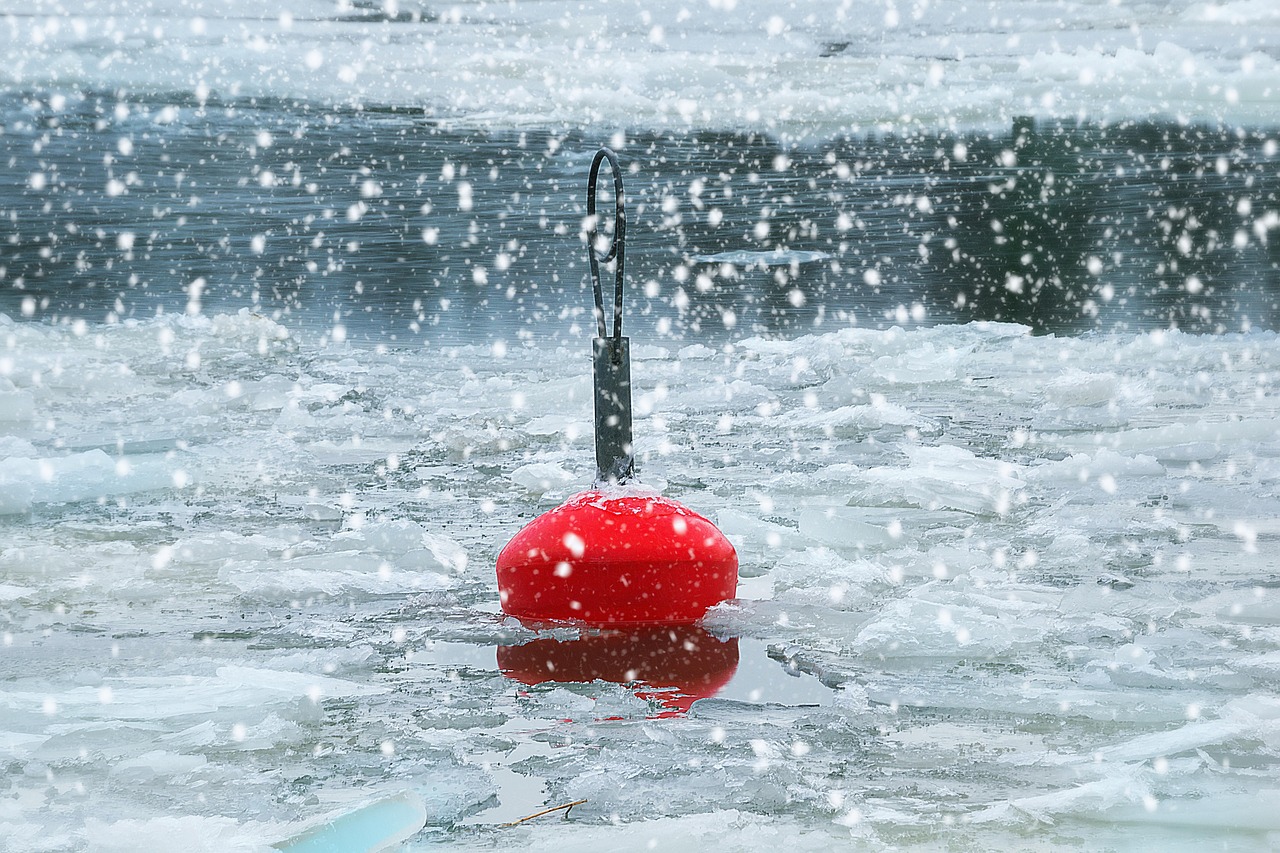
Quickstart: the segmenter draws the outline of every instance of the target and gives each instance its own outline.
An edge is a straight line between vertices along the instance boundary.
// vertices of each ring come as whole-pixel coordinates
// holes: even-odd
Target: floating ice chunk
[[[775,376],[789,375],[794,369],[797,359],[804,359],[819,375],[828,376],[848,369],[850,357],[853,353],[865,353],[875,349],[874,345],[868,346],[862,338],[857,336],[862,330],[847,329],[835,334],[809,335],[793,340],[784,340],[755,337],[741,341],[737,347],[743,351],[757,356],[765,366],[771,366]]]
[[[855,681],[850,680],[843,683],[833,691],[833,705],[843,711],[850,713],[861,713],[871,710],[870,701],[866,689]]]
[[[284,853],[332,853],[339,850],[345,853],[371,853],[386,850],[405,841],[419,831],[427,821],[428,814],[421,798],[416,793],[406,792],[394,796],[381,799],[319,819],[314,825],[272,846]]]
[[[543,373],[532,381],[523,383],[518,387],[495,389],[485,394],[493,398],[493,407],[505,409],[510,406],[513,393],[518,391],[523,399],[522,410],[531,413],[561,413],[573,411],[576,406],[584,407],[580,411],[590,411],[593,389],[591,376],[587,373],[561,378],[567,371]],[[569,364],[577,365],[576,361]]]
[[[1272,696],[1254,694],[1222,705],[1218,719],[1187,722],[1170,729],[1137,736],[1121,742],[1082,753],[1067,752],[1039,756],[1036,761],[1061,765],[1080,764],[1094,764],[1099,760],[1120,763],[1144,762],[1156,758],[1171,758],[1180,754],[1241,740],[1259,740],[1272,744],[1280,735],[1280,703]],[[1026,762],[1027,756],[1010,755],[1008,760],[1015,763]],[[1185,700],[1187,693],[1178,694]],[[1130,692],[1115,695],[1134,695]]]
[[[1162,756],[1167,757],[1211,745],[1222,743],[1258,732],[1260,725],[1257,720],[1220,719],[1190,723],[1170,731],[1143,735],[1110,747],[1104,747],[1095,752],[1106,760],[1125,762],[1141,761]]]
[[[1185,667],[1165,667],[1150,650],[1136,644],[1128,644],[1118,648],[1111,654],[1089,664],[1086,668],[1086,672],[1095,672],[1117,687],[1167,689],[1171,688],[1202,689],[1214,687],[1238,690],[1252,685],[1252,679],[1222,667],[1202,666],[1192,669]]]
[[[321,382],[310,376],[303,376],[291,392],[291,400],[300,406],[323,405],[334,405],[354,391],[353,385],[345,383]]]
[[[245,726],[242,736],[238,731],[233,735],[234,745],[238,751],[266,751],[279,749],[286,746],[302,744],[312,737],[309,727],[305,728],[293,720],[284,718],[273,712],[267,714],[259,721]],[[318,696],[317,688],[312,686],[310,696]],[[288,712],[296,714],[296,710],[292,709]]]
[[[1255,717],[1261,720],[1272,721],[1280,720],[1280,699],[1269,693],[1255,693],[1231,701],[1224,708],[1222,714],[1226,716],[1238,713],[1244,715]]]
[[[1140,803],[1127,802],[1106,809],[1097,815],[1097,819],[1119,823],[1146,824],[1228,830],[1232,837],[1239,837],[1246,833],[1274,833],[1280,829],[1280,789],[1266,788],[1246,793],[1207,793],[1191,798],[1163,799],[1150,799]]]
[[[181,839],[181,849],[187,853],[271,853],[266,841],[271,825],[241,823],[229,817],[187,815],[179,817],[165,816],[148,819],[127,819],[109,822],[94,817],[85,820],[84,833],[89,840],[89,850],[95,853],[172,853],[176,840]]]
[[[739,548],[745,545],[755,548],[774,549],[793,546],[801,541],[800,534],[796,529],[752,516],[740,511],[731,509],[721,509],[716,514],[716,524]]]
[[[265,600],[294,600],[316,595],[331,597],[356,594],[383,595],[446,590],[456,587],[457,581],[441,572],[442,567],[432,558],[433,567],[424,571],[400,568],[397,563],[377,555],[350,551],[300,556],[281,564],[266,566],[259,562],[230,564],[220,572],[220,577],[240,590],[244,595]]]
[[[771,481],[780,491],[797,494],[813,493],[822,496],[827,496],[841,491],[851,483],[856,481],[861,469],[858,465],[851,463],[833,463],[806,474],[788,473],[780,474]]]
[[[127,433],[118,430],[82,433],[76,436],[75,443],[68,448],[79,451],[101,449],[110,454],[122,455],[128,458],[131,465],[136,461],[177,449],[197,438],[203,438],[199,431],[193,431],[184,436],[175,434],[171,426],[154,431],[144,428],[131,430]]]
[[[601,691],[625,693],[624,688],[618,685],[602,682],[592,682],[593,690],[585,691],[580,687],[573,689],[552,683],[540,686],[538,697],[543,714],[552,713],[570,718],[591,718],[596,708],[597,694]]]
[[[26,458],[35,458],[40,454],[33,444],[26,440],[13,436],[0,436],[0,461],[11,457]]]
[[[1124,453],[1146,453],[1160,460],[1200,461],[1217,458],[1228,452],[1237,450],[1243,442],[1274,442],[1280,435],[1280,420],[1272,418],[1252,418],[1218,422],[1203,421],[1082,436],[1069,435],[1052,438],[1053,442],[1062,448],[1086,451],[1101,447]]]
[[[866,603],[868,599],[888,586],[887,572],[883,566],[866,559],[847,561],[829,548],[813,547],[787,553],[773,568],[770,574],[773,580],[774,594],[780,601],[827,606],[842,609],[849,609]]]
[[[590,800],[588,805],[575,808],[573,821],[558,822],[553,831],[533,832],[521,837],[521,853],[557,853],[595,851],[785,850],[789,853],[826,853],[841,846],[829,827],[799,820],[780,811],[786,802],[787,793],[766,777],[730,785],[728,791],[721,777],[708,777],[703,785],[691,786],[684,793],[686,810],[697,804],[704,810],[669,817],[639,818],[614,825],[587,820],[592,811],[644,814],[645,804],[662,800],[661,785],[670,791],[670,780],[654,779],[652,771],[623,776],[620,771],[587,774],[585,782],[566,791],[566,798],[581,796]],[[741,805],[741,810],[723,808],[725,799]],[[578,820],[578,809],[584,810],[584,819]]]
[[[886,381],[897,384],[924,384],[954,382],[960,375],[960,367],[969,353],[968,348],[939,348],[927,342],[909,351],[879,356],[871,364],[872,372]]]
[[[783,249],[771,250],[733,250],[707,255],[697,255],[691,259],[697,263],[726,264],[748,267],[789,266],[793,264],[807,264],[831,259],[832,255],[819,251]]]
[[[251,535],[243,535],[230,530],[224,530],[202,535],[193,535],[177,540],[168,553],[175,565],[223,565],[229,561],[244,560],[267,560],[278,559],[281,552],[288,548],[296,547],[304,543],[313,544],[312,537],[301,527],[282,526],[273,530]],[[156,564],[155,569],[163,568]]]
[[[349,540],[362,541],[371,549],[379,553],[398,557],[397,564],[403,566],[437,567],[452,572],[463,571],[468,563],[467,553],[463,547],[448,537],[429,531],[417,522],[402,519],[370,522],[365,523],[359,530],[343,532],[334,537],[334,542],[341,544]],[[425,552],[431,556],[429,560],[413,559]]]
[[[0,585],[0,602],[12,601],[22,599],[37,593],[35,588],[19,586],[5,583]]]
[[[559,437],[566,441],[571,443],[582,437],[591,435],[593,428],[589,422],[581,418],[570,415],[560,414],[549,414],[530,420],[524,427],[524,431],[530,435],[542,437]]]
[[[290,336],[288,328],[261,314],[242,308],[234,314],[215,314],[210,321],[210,330],[214,336],[228,341],[256,343],[260,340],[275,342],[286,341]]]
[[[678,357],[680,361],[699,361],[713,358],[718,354],[714,349],[702,344],[691,344],[678,349]]]
[[[1044,383],[1041,387],[1044,398],[1055,405],[1063,407],[1083,407],[1104,405],[1116,399],[1119,384],[1116,376],[1110,373],[1094,374],[1076,370],[1070,370]]]
[[[982,809],[967,816],[969,822],[977,824],[993,823],[1025,823],[1031,821],[1052,824],[1052,816],[1067,814],[1094,814],[1120,802],[1141,802],[1144,797],[1149,796],[1149,788],[1137,778],[1136,773],[1124,773],[1061,790],[1039,795],[1017,798]]]
[[[1135,702],[1132,690],[1104,690],[1094,686],[1084,687],[1057,677],[1010,683],[1000,680],[986,683],[983,690],[975,691],[972,680],[966,677],[951,679],[937,676],[923,680],[908,670],[899,672],[865,675],[865,685],[872,700],[881,703],[893,702],[926,708],[988,712],[996,708],[1002,712],[1111,722],[1128,721],[1145,724],[1170,724],[1186,721],[1187,697],[1175,691],[1150,691],[1143,693],[1143,702]],[[1034,763],[1042,760],[1040,755],[1024,755],[1009,756],[1013,763]],[[1041,620],[1041,637],[1053,636],[1053,622],[1047,618]],[[1032,653],[1034,643],[1018,647],[1012,654]],[[957,654],[937,658],[943,662],[956,660]],[[914,626],[898,625],[898,632],[914,630]],[[968,649],[956,653],[971,661]]]
[[[514,482],[535,494],[539,494],[566,488],[581,480],[578,476],[553,463],[529,463],[514,470],[507,476]]]
[[[135,676],[106,679],[104,683],[111,689],[112,702],[103,703],[99,686],[75,686],[53,694],[10,691],[0,694],[0,708],[19,710],[41,707],[49,698],[68,719],[97,720],[148,721],[202,715],[221,709],[257,709],[277,703],[292,703],[301,698],[336,698],[375,695],[387,692],[388,688],[310,673],[253,667],[228,665],[219,668],[215,675]]]
[[[40,460],[12,457],[0,462],[0,515],[26,512],[35,502],[38,488],[46,493],[50,492],[49,483],[54,479],[56,470],[52,464],[46,463],[42,465]],[[100,451],[95,451],[109,463],[111,459]]]
[[[110,773],[120,784],[153,784],[158,780],[168,780],[190,774],[207,766],[209,760],[203,755],[188,755],[159,750],[152,750],[136,757],[119,762],[111,768]]]
[[[867,502],[874,500],[882,502],[901,501],[911,505],[929,509],[945,508],[976,514],[1004,514],[1010,507],[1013,493],[1025,486],[1020,478],[1022,467],[1003,461],[978,457],[967,449],[949,445],[933,447],[913,446],[905,449],[910,464],[904,468],[872,468],[861,472],[860,478],[867,486],[855,493],[855,498]]]
[[[901,406],[879,400],[869,405],[855,405],[845,406],[829,411],[811,412],[803,409],[790,413],[785,419],[790,423],[801,428],[818,428],[843,434],[876,429],[887,426],[911,427],[928,431],[936,430],[936,425],[931,421],[913,413]]]
[[[292,402],[297,384],[283,376],[272,374],[255,381],[240,381],[236,389],[235,402],[254,411],[282,410]]]
[[[1247,673],[1262,678],[1273,681],[1280,677],[1280,650],[1246,657],[1233,662],[1233,668],[1243,673]]]
[[[738,379],[722,384],[709,382],[672,389],[671,398],[675,408],[702,413],[709,412],[720,413],[753,409],[762,403],[772,402],[777,396],[767,387]]]
[[[1224,623],[1240,623],[1262,625],[1280,624],[1280,595],[1255,592],[1254,588],[1230,590],[1207,597],[1189,605],[1191,610],[1209,615]],[[1236,548],[1236,554],[1229,561],[1233,566],[1248,565],[1247,554]],[[1254,562],[1253,571],[1258,572],[1274,565],[1269,558]],[[1197,567],[1200,572],[1205,572],[1208,568],[1202,561]]]
[[[47,737],[43,735],[20,732],[0,731],[0,752],[11,758],[24,758],[46,741]]]
[[[771,638],[814,637],[843,638],[835,641],[844,644],[846,638],[855,636],[868,621],[866,614],[852,610],[839,610],[823,605],[812,605],[793,602],[782,602],[766,599],[750,599],[740,598],[717,605],[709,610],[701,624],[712,633],[741,636],[766,636]]]
[[[197,750],[206,748],[215,744],[222,743],[225,739],[225,733],[213,720],[206,720],[202,722],[155,739],[167,749],[182,750]]]
[[[40,458],[11,457],[0,461],[0,515],[26,512],[33,504],[54,503],[72,503],[173,487],[173,471],[178,469],[176,462],[160,457],[132,457],[117,461],[100,449],[64,456]]]
[[[1186,20],[1199,23],[1222,23],[1238,26],[1275,21],[1280,21],[1280,9],[1267,0],[1227,0],[1227,2],[1194,3],[1179,16]]]
[[[901,525],[871,523],[864,521],[859,507],[808,507],[799,512],[799,533],[806,539],[832,546],[859,549],[880,549],[892,546],[901,539]]]
[[[1194,721],[1169,731],[1142,735],[1096,751],[1106,760],[1124,762],[1144,761],[1156,757],[1170,757],[1193,750],[1243,739],[1275,743],[1280,736],[1280,721],[1275,715],[1276,706],[1240,701],[1223,706],[1219,719]]]
[[[344,530],[330,538],[316,539],[304,529],[287,526],[249,537],[228,532],[179,540],[166,553],[168,559],[156,571],[173,562],[173,570],[186,571],[193,566],[212,566],[222,580],[250,596],[292,600],[316,594],[335,597],[345,593],[386,594],[452,589],[457,582],[451,576],[467,568],[467,550],[451,539],[408,520],[370,521],[357,530]]]
[[[31,391],[17,388],[8,378],[0,376],[0,423],[8,422],[10,423],[28,421],[34,417],[35,409],[34,398]]]
[[[307,448],[320,464],[339,466],[368,464],[385,460],[390,455],[401,455],[413,448],[413,440],[408,438],[384,440],[347,440],[339,443],[327,439],[308,444]]]
[[[367,645],[360,643],[352,646],[282,651],[256,658],[260,666],[273,669],[308,672],[320,671],[333,676],[346,670],[355,673],[367,671],[368,665],[375,655],[374,651]]]
[[[475,813],[482,804],[492,801],[497,787],[491,773],[470,763],[453,765],[442,763],[432,768],[431,774],[417,777],[414,791],[423,801],[428,813],[427,824],[434,826],[445,826],[462,822],[466,817]],[[457,748],[470,750],[475,744],[470,738],[471,730],[464,729]],[[471,713],[474,720],[477,712]]]
[[[1038,433],[1069,432],[1116,430],[1127,427],[1131,421],[1131,414],[1123,407],[1097,406],[1089,407],[1058,408],[1050,406],[1034,412],[1026,423],[1026,427]]]
[[[300,506],[304,517],[312,521],[341,521],[346,514],[340,506],[314,500],[303,499],[297,502]]]
[[[945,721],[911,726],[892,733],[887,739],[912,749],[925,749],[937,753],[942,750],[950,751],[976,746],[982,749],[999,753],[1024,755],[1029,752],[1043,751],[1043,738],[1033,733],[1014,731],[1001,731],[998,727],[978,728]]]
[[[926,658],[995,657],[1017,647],[1035,644],[1043,640],[1046,626],[1028,617],[1027,608],[1001,607],[991,601],[931,600],[922,596],[912,596],[895,602],[882,610],[854,639],[853,647],[858,653],[894,658]]]
[[[317,696],[328,698],[377,695],[387,692],[387,688],[377,685],[360,684],[353,681],[301,672],[233,665],[218,667],[217,677],[228,686],[287,696]]]
[[[1028,480],[1052,480],[1085,483],[1097,481],[1101,476],[1109,476],[1113,479],[1135,477],[1164,477],[1165,469],[1154,457],[1142,454],[1128,455],[1104,448],[1099,450],[1092,456],[1086,453],[1078,453],[1060,461],[1049,461],[1029,467],[1023,471]]]

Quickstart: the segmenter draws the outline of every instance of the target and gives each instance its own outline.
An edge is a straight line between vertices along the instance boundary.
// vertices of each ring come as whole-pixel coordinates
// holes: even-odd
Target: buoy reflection
[[[719,639],[698,626],[648,626],[625,629],[592,631],[572,640],[541,638],[515,646],[498,646],[497,663],[504,676],[528,685],[551,683],[587,683],[598,680],[631,686],[636,696],[664,707],[663,716],[686,713],[695,700],[714,696],[736,674],[739,658],[737,638]]]

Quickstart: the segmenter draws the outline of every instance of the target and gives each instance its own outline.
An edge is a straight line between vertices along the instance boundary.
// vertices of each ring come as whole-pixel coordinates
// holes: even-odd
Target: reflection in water
[[[720,640],[698,626],[655,626],[584,633],[574,641],[541,638],[519,645],[497,647],[498,668],[508,677],[529,685],[549,683],[588,683],[596,680],[634,686],[637,697],[654,702],[673,713],[686,713],[694,701],[713,696],[734,677],[739,661],[737,638]]]
[[[798,149],[761,136],[726,133],[640,134],[610,139],[545,131],[482,133],[443,128],[407,111],[337,111],[293,103],[255,102],[182,108],[91,94],[52,107],[47,97],[0,95],[0,213],[11,229],[0,249],[0,312],[48,319],[116,320],[173,311],[251,308],[299,326],[387,342],[412,344],[587,335],[591,326],[581,239],[586,167],[597,145],[610,142],[629,169],[629,327],[636,335],[672,338],[797,334],[815,327],[993,319],[1026,323],[1040,330],[1175,326],[1204,331],[1280,326],[1280,161],[1275,133],[1148,123],[1107,126],[1019,122],[1005,135],[925,134],[839,140]]]

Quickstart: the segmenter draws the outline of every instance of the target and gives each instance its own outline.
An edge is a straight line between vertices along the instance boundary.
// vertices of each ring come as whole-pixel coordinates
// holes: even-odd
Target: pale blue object
[[[426,809],[420,798],[410,792],[369,803],[273,845],[277,849],[286,853],[373,853],[408,839],[422,828],[427,818]]]

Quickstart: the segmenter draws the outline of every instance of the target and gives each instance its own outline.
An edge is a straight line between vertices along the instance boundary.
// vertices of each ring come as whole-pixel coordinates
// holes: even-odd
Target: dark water
[[[994,319],[1026,323],[1041,331],[1168,327],[1210,332],[1280,327],[1280,164],[1275,133],[1142,123],[1106,126],[1022,124],[1003,136],[954,134],[848,139],[796,150],[759,135],[479,132],[445,128],[408,112],[342,112],[293,104],[252,102],[201,109],[93,95],[50,105],[50,98],[0,97],[0,214],[8,225],[0,249],[0,312],[58,322],[80,317],[95,323],[185,310],[224,311],[246,307],[317,332],[340,324],[348,336],[402,344],[589,334],[592,324],[582,228],[587,167],[598,144],[614,144],[625,167],[629,211],[627,332],[660,338],[784,335],[854,323],[864,326]],[[781,248],[824,256],[775,266],[708,262],[708,254]]]

